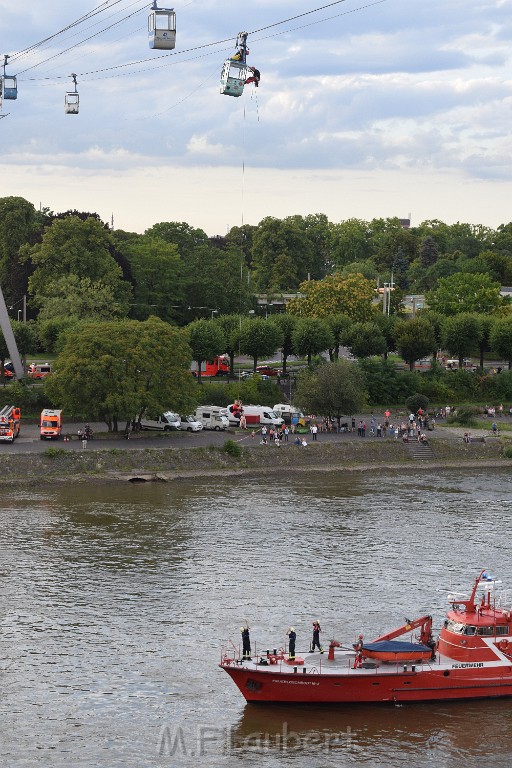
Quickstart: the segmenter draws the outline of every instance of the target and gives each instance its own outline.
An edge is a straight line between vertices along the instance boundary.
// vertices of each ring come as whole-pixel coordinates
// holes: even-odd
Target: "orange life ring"
[[[497,645],[502,652],[507,653],[509,649],[509,641],[505,639],[500,641],[499,641]]]

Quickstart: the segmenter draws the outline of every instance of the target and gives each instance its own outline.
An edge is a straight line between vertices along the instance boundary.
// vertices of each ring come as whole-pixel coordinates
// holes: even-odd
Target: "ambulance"
[[[60,410],[45,409],[41,412],[40,421],[40,440],[49,439],[59,439],[62,432],[62,411]]]

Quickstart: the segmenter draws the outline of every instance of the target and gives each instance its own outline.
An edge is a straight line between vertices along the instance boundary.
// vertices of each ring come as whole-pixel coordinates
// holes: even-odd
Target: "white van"
[[[229,420],[227,416],[227,410],[216,406],[209,406],[199,406],[195,412],[195,418],[202,423],[204,429],[208,429],[217,431],[226,430],[229,426]]]
[[[275,413],[269,406],[253,405],[242,405],[243,414],[246,418],[247,426],[263,425],[270,426],[279,426],[283,424],[283,419]],[[239,425],[240,421],[239,415],[240,411],[235,408],[238,418],[233,415],[234,404],[228,405],[228,417],[230,425]]]
[[[196,419],[195,415],[191,415],[185,416],[182,415],[180,418],[180,426],[181,430],[186,431],[197,432],[202,430],[203,426],[201,422]]]
[[[145,416],[141,418],[139,424],[141,430],[162,430],[164,431],[179,430],[181,421],[180,416],[177,414],[169,411],[153,419],[148,418]]]
[[[282,418],[286,424],[298,424],[300,420],[305,418],[304,413],[290,404],[280,403],[273,406],[273,410],[276,415],[282,417]]]

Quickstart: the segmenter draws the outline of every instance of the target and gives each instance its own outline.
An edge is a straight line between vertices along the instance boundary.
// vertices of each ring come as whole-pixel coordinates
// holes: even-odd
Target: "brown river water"
[[[4,493],[0,505],[0,764],[5,767],[92,768],[174,768],[178,766],[328,768],[334,766],[470,768],[507,766],[512,750],[512,700],[404,705],[317,707],[247,705],[231,681],[218,667],[221,645],[230,638],[238,644],[242,622],[250,622],[252,641],[265,648],[283,645],[286,628],[296,626],[298,651],[308,649],[312,619],[321,621],[324,643],[332,637],[349,644],[362,632],[369,638],[425,613],[433,614],[435,632],[443,622],[448,592],[466,590],[483,567],[512,588],[509,530],[512,522],[512,480],[509,470],[429,472],[423,464],[415,474],[370,472],[352,476],[318,473],[258,479],[236,477],[161,484],[56,487]]]

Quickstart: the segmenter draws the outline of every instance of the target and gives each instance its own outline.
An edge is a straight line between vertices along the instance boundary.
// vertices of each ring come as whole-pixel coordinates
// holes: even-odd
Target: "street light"
[[[215,314],[218,314],[218,310],[217,309],[213,309],[212,311],[211,309],[211,319],[213,320]]]
[[[22,315],[23,311],[22,309],[18,309],[17,313],[18,315],[17,320],[18,318],[18,322],[20,322],[20,319]]]

